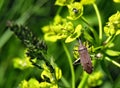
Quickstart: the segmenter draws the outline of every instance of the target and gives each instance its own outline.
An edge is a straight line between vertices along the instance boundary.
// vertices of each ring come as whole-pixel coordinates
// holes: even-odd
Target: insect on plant
[[[78,12],[79,11],[75,8],[73,8],[73,11],[76,15]]]
[[[75,61],[74,64],[75,64],[79,62],[80,62],[84,70],[89,74],[91,74],[93,70],[92,64],[90,56],[86,47],[84,46],[83,45],[80,39],[78,39],[79,44],[78,49],[78,51],[80,58]]]

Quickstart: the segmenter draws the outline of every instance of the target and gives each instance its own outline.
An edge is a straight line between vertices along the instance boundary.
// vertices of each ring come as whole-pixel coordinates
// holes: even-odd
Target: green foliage
[[[119,0],[112,0],[108,2],[107,0],[28,0],[0,0],[0,88],[119,88],[120,80],[120,50],[119,46],[120,40],[120,9]],[[80,38],[83,44],[87,49],[91,57],[93,67],[93,71],[90,75],[84,71],[83,67],[78,65],[74,66],[73,64],[74,60],[80,57],[78,50],[78,45],[76,39]],[[11,35],[15,34],[17,38]]]
[[[45,33],[44,38],[46,41],[56,42],[58,39],[62,39],[66,38],[65,42],[67,43],[70,42],[74,41],[75,39],[79,37],[81,33],[80,32],[82,28],[81,24],[80,26],[79,24],[78,26],[74,28],[73,23],[68,21],[67,20],[63,18],[58,15],[54,18],[54,22],[51,24],[43,27],[42,29],[44,33]]]
[[[27,81],[25,80],[24,80],[19,84],[19,88],[40,88],[40,84],[39,83],[35,78],[31,78],[31,79]]]
[[[68,16],[68,19],[75,20],[79,18],[83,13],[83,8],[82,4],[78,2],[75,2],[73,3],[69,5],[68,4],[68,8],[70,16]]]
[[[103,81],[102,82],[104,75],[103,77],[103,73],[99,71],[100,72],[95,72],[95,73],[89,76],[88,81],[88,85],[92,87],[100,86],[101,85]]]
[[[27,57],[23,58],[25,59],[18,58],[14,58],[13,60],[13,64],[14,68],[17,68],[22,70],[30,67],[33,67],[32,63],[29,61],[31,59]]]
[[[107,36],[111,36],[115,34],[115,35],[119,35],[120,33],[120,12],[119,11],[113,15],[109,18],[109,22],[107,22],[107,24],[104,28],[105,33]]]

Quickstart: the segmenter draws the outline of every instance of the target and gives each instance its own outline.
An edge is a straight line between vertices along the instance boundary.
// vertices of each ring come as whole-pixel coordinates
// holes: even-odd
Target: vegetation
[[[120,88],[120,46],[119,48],[120,39],[119,41],[120,35],[120,0],[88,0],[90,1],[84,0],[0,0],[0,88]],[[85,49],[82,49],[88,51],[89,55],[90,55],[93,69],[92,72],[86,71],[90,68],[86,66],[87,64],[86,58],[82,57],[80,49],[78,50],[79,43],[76,39],[80,39],[85,47]],[[72,63],[80,58],[81,62],[80,61],[78,66]],[[86,65],[82,63],[86,62]],[[81,58],[84,60],[82,62]]]

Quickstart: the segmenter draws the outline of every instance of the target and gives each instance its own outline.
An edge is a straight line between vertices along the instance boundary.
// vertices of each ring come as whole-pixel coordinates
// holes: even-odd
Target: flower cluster
[[[106,23],[108,24],[104,27],[104,31],[107,36],[111,36],[115,34],[116,35],[120,34],[120,12],[118,10],[118,12],[114,14],[109,18],[109,22]]]
[[[82,27],[83,26],[79,25],[76,27],[74,27],[72,22],[68,21],[60,16],[58,15],[54,18],[54,22],[51,24],[43,27],[42,29],[45,34],[44,36],[45,40],[55,42],[59,39],[63,39],[66,38],[65,42],[67,43],[72,41],[76,39],[76,38],[80,36]]]
[[[18,85],[19,87],[20,88],[58,88],[58,84],[56,83],[62,76],[62,72],[56,65],[55,70],[55,75],[51,73],[47,65],[43,64],[44,69],[42,73],[41,74],[42,81],[43,80],[45,81],[40,82],[34,78],[30,78],[29,80],[25,80],[21,81],[22,82]],[[50,80],[49,81],[49,82],[46,81]]]
[[[20,58],[14,58],[13,61],[13,66],[16,68],[23,70],[30,67],[34,67],[30,61],[30,58],[26,56],[22,59]]]
[[[81,35],[81,32],[82,26],[83,25],[79,24],[76,26],[74,26],[73,22],[69,20],[76,20],[80,18],[83,14],[83,5],[92,4],[96,1],[95,0],[91,0],[87,1],[86,0],[82,0],[79,2],[74,2],[74,0],[56,0],[55,5],[64,6],[66,6],[68,9],[69,14],[66,18],[62,18],[59,14],[56,15],[52,23],[48,25],[43,27],[42,29],[45,35],[44,36],[45,40],[48,41],[55,42],[60,39],[65,39],[65,43],[68,43],[73,41]]]
[[[103,82],[103,78],[104,76],[102,72],[100,71],[96,72],[93,73],[93,74],[89,76],[88,81],[89,86],[92,87],[98,86],[102,84]]]

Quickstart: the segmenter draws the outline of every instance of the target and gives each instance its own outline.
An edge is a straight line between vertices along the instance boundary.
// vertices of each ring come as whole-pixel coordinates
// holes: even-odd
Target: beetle
[[[74,8],[73,7],[73,12],[76,14],[79,12],[78,9]]]
[[[91,74],[93,70],[93,68],[90,56],[87,49],[82,43],[80,39],[78,39],[79,42],[78,51],[80,58],[73,63],[74,64],[75,64],[79,62],[80,62],[84,70],[89,74]]]

